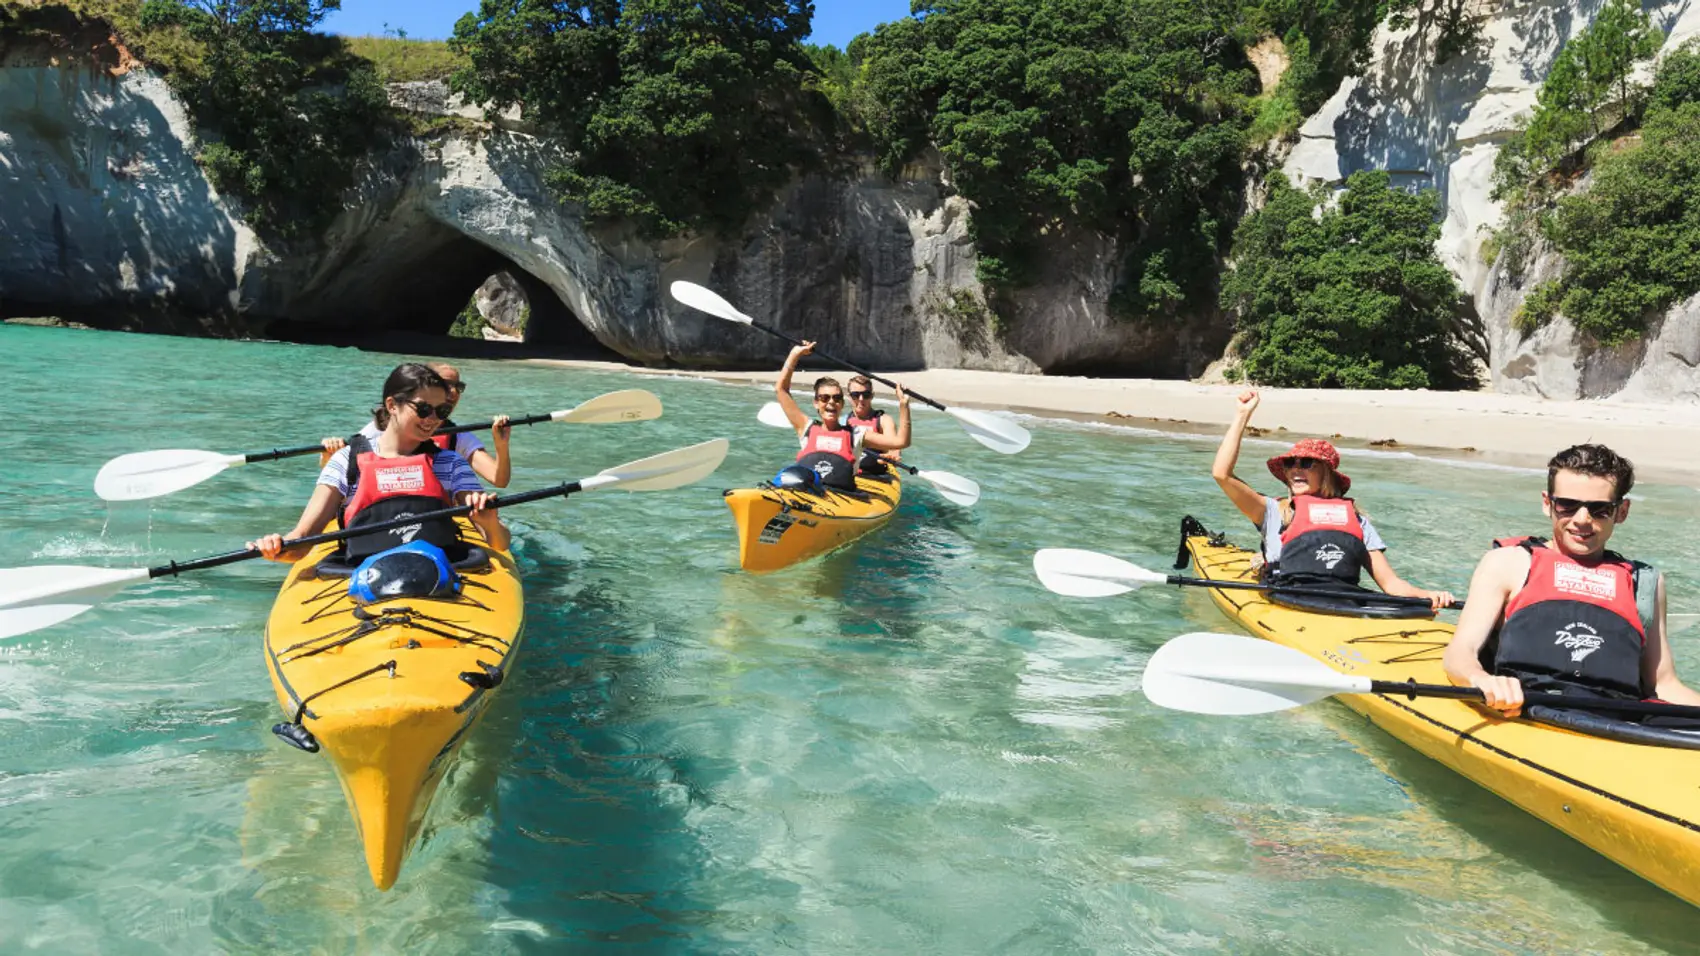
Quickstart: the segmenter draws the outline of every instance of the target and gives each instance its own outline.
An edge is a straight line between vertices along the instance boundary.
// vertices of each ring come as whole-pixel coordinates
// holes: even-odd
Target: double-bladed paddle
[[[159,450],[122,455],[106,463],[95,476],[95,491],[100,498],[110,501],[142,500],[170,494],[206,481],[230,467],[322,452],[322,445],[316,444],[241,454],[230,454],[197,450]],[[544,422],[563,422],[573,424],[601,424],[652,420],[662,416],[662,406],[655,394],[642,390],[623,390],[598,396],[570,409],[510,419],[510,425],[526,425]],[[494,422],[484,422],[439,429],[436,434],[448,435],[490,429]]]
[[[1035,552],[1033,560],[1035,573],[1046,588],[1056,593],[1076,597],[1103,597],[1123,594],[1152,583],[1230,590],[1270,591],[1287,595],[1332,598],[1372,602],[1378,604],[1431,608],[1431,602],[1424,598],[1389,595],[1373,592],[1236,581],[1225,581],[1183,576],[1152,571],[1106,554],[1080,549],[1047,548]],[[1452,610],[1464,607],[1461,601],[1451,605]]]
[[[1013,420],[984,411],[944,405],[911,390],[907,393],[914,399],[946,413],[958,421],[970,436],[985,446],[1003,454],[1015,454],[1025,449],[1031,441],[1031,434]],[[794,345],[802,345],[801,341],[775,329],[757,322],[734,307],[723,298],[705,287],[685,281],[674,281],[670,287],[670,293],[675,300],[689,307],[724,320],[752,327]],[[814,354],[827,361],[894,388],[896,383],[842,359],[831,356],[817,349]]]
[[[1168,709],[1215,715],[1251,715],[1290,709],[1341,693],[1484,700],[1481,690],[1471,687],[1379,680],[1340,673],[1299,650],[1258,638],[1213,632],[1192,632],[1167,641],[1148,661],[1142,679],[1142,690],[1150,701]],[[1664,703],[1538,694],[1525,698],[1526,705],[1633,714],[1700,718],[1700,707]]]
[[[901,462],[888,459],[882,459],[888,465],[896,467],[930,484],[944,498],[963,507],[972,507],[980,499],[980,486],[971,479],[949,472],[919,469]],[[769,402],[764,404],[758,413],[758,421],[766,425],[789,429],[793,428],[782,407],[776,402]]]
[[[115,569],[60,565],[0,569],[0,640],[58,624],[84,612],[132,584],[149,579],[220,566],[260,557],[258,549],[242,550],[149,568]],[[499,497],[490,501],[486,507],[493,509],[603,488],[620,487],[630,491],[656,491],[677,488],[707,477],[720,465],[729,450],[726,439],[717,439],[606,469],[598,474],[549,488]],[[372,524],[284,541],[284,549],[314,545],[421,522],[470,514],[470,504]]]

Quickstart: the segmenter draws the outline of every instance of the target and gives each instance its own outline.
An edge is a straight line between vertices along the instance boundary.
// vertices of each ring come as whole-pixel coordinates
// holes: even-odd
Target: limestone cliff
[[[1117,249],[1097,236],[1055,236],[1046,280],[1000,304],[1001,321],[985,307],[968,230],[971,211],[935,166],[917,166],[895,183],[867,168],[797,181],[736,237],[646,241],[620,229],[594,228],[547,195],[542,174],[560,158],[515,115],[489,117],[450,98],[440,83],[400,85],[391,95],[401,109],[457,117],[453,132],[399,142],[364,169],[330,228],[311,240],[267,247],[245,226],[235,206],[211,188],[193,161],[191,121],[161,79],[147,70],[23,49],[0,49],[0,273],[0,313],[55,313],[97,324],[154,327],[183,314],[213,330],[333,338],[389,329],[441,333],[486,278],[506,270],[523,286],[532,307],[527,339],[537,344],[615,353],[641,362],[686,365],[771,365],[784,348],[760,334],[686,311],[663,294],[675,278],[710,284],[751,314],[796,335],[823,339],[846,358],[890,368],[937,366],[1033,371],[1116,370],[1171,376],[1194,374],[1219,352],[1229,331],[1221,316],[1160,328],[1111,320],[1107,313]]]
[[[1489,373],[1493,390],[1561,398],[1620,396],[1642,400],[1700,402],[1700,301],[1692,300],[1669,313],[1642,341],[1612,350],[1595,348],[1562,319],[1527,337],[1510,324],[1526,290],[1559,267],[1549,254],[1537,257],[1520,287],[1479,257],[1488,229],[1498,226],[1502,209],[1490,198],[1493,162],[1519,114],[1533,107],[1538,90],[1564,42],[1591,23],[1603,0],[1472,0],[1466,8],[1475,37],[1460,51],[1445,57],[1431,16],[1404,30],[1379,29],[1366,74],[1346,80],[1332,99],[1306,123],[1284,169],[1296,181],[1339,181],[1360,169],[1387,169],[1405,182],[1439,189],[1447,213],[1437,251],[1474,302],[1490,346]],[[1643,7],[1666,36],[1666,51],[1700,34],[1700,7],[1685,0],[1654,0]]]

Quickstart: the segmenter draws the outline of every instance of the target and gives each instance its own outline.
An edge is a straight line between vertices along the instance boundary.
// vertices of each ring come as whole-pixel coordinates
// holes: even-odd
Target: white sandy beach
[[[1538,467],[1556,450],[1580,442],[1603,442],[1630,458],[1647,479],[1690,484],[1700,479],[1700,407],[1606,401],[1557,401],[1484,392],[1370,391],[1263,389],[1263,401],[1252,423],[1280,437],[1331,436],[1346,446],[1393,441],[1401,448],[1435,449],[1456,456]],[[885,374],[932,398],[945,403],[1193,432],[1219,430],[1231,421],[1240,387],[1165,380],[1053,377],[948,369]],[[733,382],[770,383],[776,372],[730,372],[648,369],[615,363],[535,360],[544,364],[643,374],[703,377]]]

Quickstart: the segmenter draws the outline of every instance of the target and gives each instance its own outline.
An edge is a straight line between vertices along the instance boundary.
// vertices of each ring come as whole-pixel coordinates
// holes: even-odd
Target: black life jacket
[[[1495,547],[1521,547],[1529,553],[1532,565],[1522,587],[1508,604],[1486,665],[1493,673],[1519,678],[1529,696],[1552,693],[1642,700],[1651,690],[1642,684],[1642,664],[1648,624],[1656,608],[1656,571],[1608,550],[1597,563],[1587,566],[1548,546],[1543,538],[1526,537],[1495,540]],[[1648,571],[1650,586],[1641,586]]]
[[[342,524],[346,530],[451,507],[453,498],[437,478],[431,463],[442,451],[433,440],[421,444],[413,454],[396,458],[379,457],[368,440],[358,433],[348,441],[349,461],[346,477],[351,490],[343,509]],[[358,560],[415,540],[430,542],[452,555],[460,550],[458,532],[452,519],[440,518],[346,539],[343,552],[348,560]]]
[[[1280,535],[1282,546],[1280,558],[1272,572],[1275,578],[1329,584],[1359,586],[1362,572],[1370,560],[1362,525],[1352,499],[1299,495],[1292,498],[1293,519]]]

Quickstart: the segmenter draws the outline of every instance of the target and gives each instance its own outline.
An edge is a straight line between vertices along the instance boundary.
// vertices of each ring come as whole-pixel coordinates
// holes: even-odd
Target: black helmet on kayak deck
[[[775,476],[771,483],[778,488],[806,488],[812,490],[818,490],[821,486],[821,476],[811,468],[796,464],[781,469]]]

